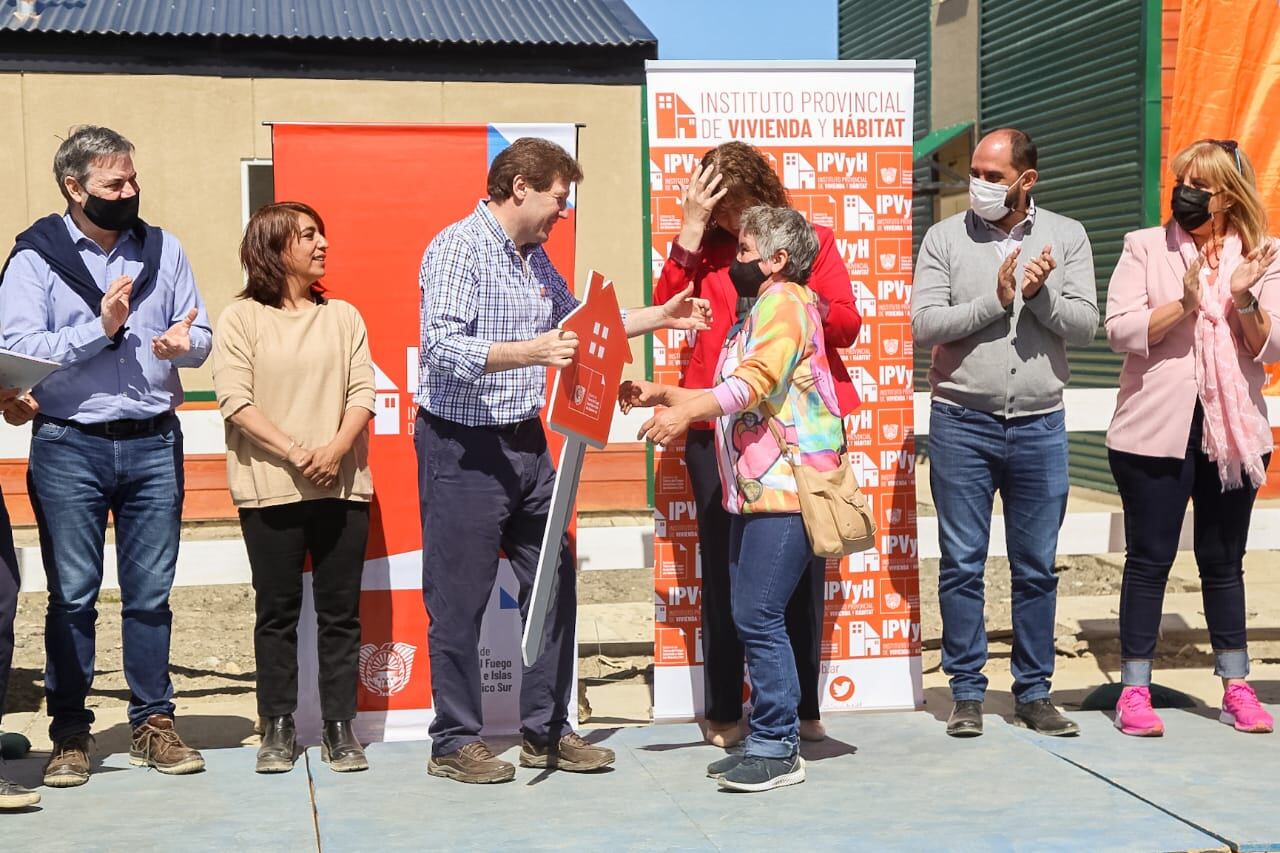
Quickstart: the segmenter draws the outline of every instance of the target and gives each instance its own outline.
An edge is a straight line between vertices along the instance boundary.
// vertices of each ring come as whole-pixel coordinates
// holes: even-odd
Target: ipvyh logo
[[[655,95],[655,112],[657,136],[661,138],[692,139],[696,137],[696,114],[677,94],[669,92],[662,92]]]
[[[876,227],[876,218],[874,210],[860,195],[854,194],[844,195],[844,207],[843,226],[845,231],[857,233],[874,231]]]
[[[856,688],[854,681],[848,676],[841,675],[833,679],[829,685],[828,692],[832,699],[838,702],[847,702],[852,698],[855,692]]]
[[[849,371],[851,379],[858,393],[859,397],[864,403],[875,402],[879,400],[879,386],[875,379],[865,367],[855,364]]]
[[[880,466],[862,451],[850,451],[849,456],[856,480],[861,488],[871,488],[879,486],[880,474]]]
[[[824,175],[833,173],[848,178],[854,177],[855,173],[864,174],[868,171],[868,156],[867,152],[851,153],[836,151],[826,151],[817,153],[818,168]]]
[[[877,316],[878,299],[867,286],[866,283],[858,279],[851,279],[854,298],[859,315],[863,318],[873,317]],[[864,322],[863,327],[870,326]]]
[[[389,643],[379,645],[367,644],[361,646],[359,654],[359,672],[361,682],[369,693],[376,696],[389,697],[402,691],[410,680],[417,647],[403,642]]]
[[[799,152],[785,152],[783,156],[783,182],[785,187],[789,189],[811,189],[816,188],[816,173],[812,164]]]

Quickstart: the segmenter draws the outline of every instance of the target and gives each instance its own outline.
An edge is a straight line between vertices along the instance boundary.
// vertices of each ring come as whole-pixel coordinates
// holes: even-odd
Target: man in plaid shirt
[[[579,304],[541,247],[558,221],[566,217],[570,185],[582,179],[581,166],[558,145],[539,139],[522,137],[495,158],[488,173],[487,196],[471,215],[445,229],[431,242],[421,264],[421,365],[415,438],[424,547],[423,593],[430,620],[428,632],[433,698],[431,775],[477,784],[513,780],[515,766],[496,757],[482,740],[481,675],[478,649],[482,617],[496,579],[500,549],[508,557],[518,581],[522,617],[526,614],[556,477],[539,416],[545,398],[546,369],[571,365],[579,345],[575,333],[555,328]],[[575,653],[576,579],[571,552],[562,544],[555,597],[548,615],[548,635],[541,658],[523,671],[520,701],[523,739],[520,760],[522,766],[577,771],[597,770],[614,762],[614,752],[588,743],[571,730],[568,715]],[[711,321],[707,302],[690,298],[692,286],[663,305],[625,311],[626,332],[633,337],[661,328],[708,329]]]

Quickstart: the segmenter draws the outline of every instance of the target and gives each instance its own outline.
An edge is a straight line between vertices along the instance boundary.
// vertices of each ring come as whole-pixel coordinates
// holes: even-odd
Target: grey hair
[[[781,273],[781,277],[798,284],[806,284],[819,248],[816,234],[811,226],[800,213],[790,208],[756,206],[744,211],[741,220],[741,229],[755,238],[760,258],[770,258],[781,249],[788,253],[788,261]]]
[[[70,134],[60,145],[54,157],[53,171],[60,191],[67,201],[71,201],[65,185],[65,177],[72,177],[84,187],[95,160],[134,153],[134,145],[122,135],[108,128],[90,125],[80,125],[72,129]]]

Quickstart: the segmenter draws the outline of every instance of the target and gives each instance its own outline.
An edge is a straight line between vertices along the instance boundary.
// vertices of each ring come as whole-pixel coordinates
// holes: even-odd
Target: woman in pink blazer
[[[1194,505],[1194,545],[1209,632],[1224,690],[1220,720],[1244,732],[1272,732],[1273,721],[1245,680],[1249,672],[1242,563],[1255,495],[1265,478],[1273,444],[1262,390],[1265,364],[1280,360],[1280,263],[1256,189],[1254,169],[1234,141],[1200,140],[1173,157],[1172,219],[1164,225],[1129,233],[1109,286],[1105,325],[1111,348],[1125,355],[1115,413],[1107,434],[1110,464],[1125,512],[1126,554],[1120,604],[1123,689],[1114,725],[1128,735],[1159,736],[1164,726],[1152,708],[1149,686],[1166,581],[1176,553],[1188,500]]]

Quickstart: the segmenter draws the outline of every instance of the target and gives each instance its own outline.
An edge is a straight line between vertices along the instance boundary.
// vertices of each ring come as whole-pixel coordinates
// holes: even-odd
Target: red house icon
[[[557,373],[547,416],[548,426],[567,436],[577,438],[598,449],[606,446],[615,408],[614,404],[624,365],[633,361],[613,282],[590,270],[584,300],[561,324],[561,328],[577,333],[579,346],[576,362]]]

